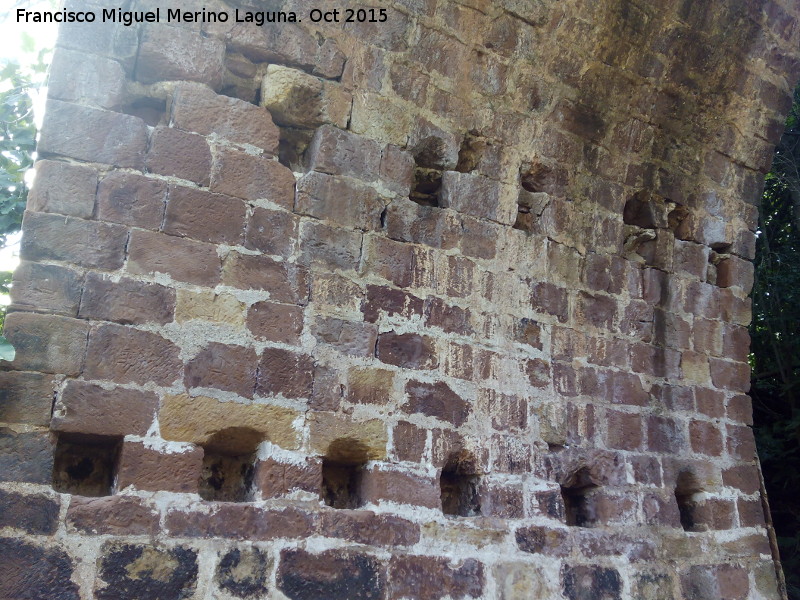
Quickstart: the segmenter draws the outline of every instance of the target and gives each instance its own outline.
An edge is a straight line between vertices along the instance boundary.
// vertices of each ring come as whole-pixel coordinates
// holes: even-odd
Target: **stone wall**
[[[18,357],[0,376],[0,597],[58,599],[415,598],[707,600],[780,598],[761,495],[752,431],[747,357],[756,203],[800,68],[798,6],[790,0],[659,0],[395,0],[376,5],[378,23],[343,23],[349,2],[262,1],[252,8],[209,0],[206,10],[230,12],[229,22],[63,25],[51,73],[47,110],[6,329]],[[300,23],[233,23],[235,9],[297,11]],[[339,10],[340,23],[312,24],[310,9]],[[156,1],[134,0],[132,10],[155,10]]]

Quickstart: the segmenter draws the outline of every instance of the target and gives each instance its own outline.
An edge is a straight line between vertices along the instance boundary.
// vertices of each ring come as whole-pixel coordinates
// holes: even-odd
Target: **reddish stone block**
[[[231,252],[226,259],[223,269],[222,278],[224,284],[241,289],[252,289],[269,291],[269,299],[277,302],[303,304],[309,299],[309,285],[307,271],[304,267],[289,263],[275,261],[266,256],[254,255],[247,255]]]
[[[393,240],[423,244],[436,248],[447,249],[455,248],[463,231],[457,213],[436,207],[423,206],[404,198],[396,198],[386,207],[384,221],[387,236]]]
[[[378,230],[381,226],[381,215],[386,202],[379,197],[375,189],[357,180],[346,177],[329,175],[312,171],[299,179],[296,184],[297,190],[294,205],[294,212],[335,223],[341,226],[364,230]]]
[[[168,511],[165,520],[165,530],[174,537],[221,538],[263,541],[284,538],[307,538],[315,532],[316,524],[315,514],[292,508],[281,510],[268,510],[249,503],[214,503],[217,510],[211,514],[206,511],[186,512],[179,510]]]
[[[722,352],[722,345],[723,325],[721,322],[704,319],[696,317],[693,323],[693,347],[696,352],[720,356]]]
[[[510,485],[488,484],[481,494],[481,514],[486,516],[504,519],[522,519],[525,515],[525,507],[524,496],[520,485]]]
[[[413,281],[414,269],[414,251],[412,245],[396,242],[380,236],[364,236],[364,249],[361,268],[363,273],[375,275],[388,281],[401,288],[410,287]]]
[[[721,433],[718,427],[712,423],[707,421],[692,420],[689,424],[689,437],[692,450],[696,452],[710,456],[721,456],[723,449],[723,442]]]
[[[242,241],[247,210],[246,204],[239,199],[182,186],[170,186],[169,195],[163,226],[164,233],[177,236],[188,237],[205,242],[237,245]]]
[[[542,554],[548,556],[564,557],[569,555],[572,545],[566,529],[560,529],[550,528],[539,526],[530,526],[517,529],[515,533],[515,540],[518,548],[523,552],[535,554]]]
[[[175,280],[211,287],[220,282],[220,261],[214,245],[148,231],[135,229],[131,232],[127,269],[130,273],[151,276],[157,273],[165,273]]]
[[[317,411],[335,411],[339,408],[343,395],[344,386],[340,383],[338,371],[323,365],[316,364],[314,368],[312,388],[312,393],[309,402],[309,409]]]
[[[262,149],[272,155],[277,155],[280,132],[274,124],[268,111],[263,108],[236,98],[217,94],[204,85],[184,82],[177,85],[173,93],[171,108],[172,125],[179,129],[204,135],[215,135],[234,143],[251,145]]]
[[[608,444],[609,448],[624,450],[640,450],[643,442],[642,423],[643,419],[641,415],[608,410],[606,413],[608,432]]]
[[[330,345],[339,352],[352,356],[370,357],[374,354],[377,335],[377,327],[368,323],[350,321],[331,317],[320,317],[315,320],[312,330],[318,342]]]
[[[726,324],[722,327],[723,338],[722,355],[733,360],[744,363],[748,362],[748,357],[750,350],[750,337],[748,328],[740,325]]]
[[[7,339],[16,349],[16,356],[10,367],[15,369],[64,374],[68,376],[75,376],[80,373],[86,346],[86,338],[88,334],[88,325],[85,321],[52,315],[18,312],[8,313],[5,319],[4,334]]]
[[[125,97],[125,73],[121,63],[101,56],[76,52],[60,47],[59,51],[54,54],[48,83],[48,96],[55,99],[93,106],[101,108],[115,109],[121,106]]]
[[[551,375],[550,363],[539,358],[523,361],[524,369],[529,381],[530,385],[536,388],[545,388],[549,386],[553,379]]]
[[[411,380],[406,385],[405,390],[408,400],[401,408],[409,414],[420,413],[449,422],[459,427],[466,421],[471,411],[469,404],[458,395],[444,382],[428,383]]]
[[[751,500],[739,498],[737,502],[737,509],[740,527],[756,527],[765,528],[766,524],[764,516],[764,510],[760,499]]]
[[[357,270],[361,256],[362,236],[361,231],[353,231],[316,221],[304,219],[300,225],[300,245],[301,253],[297,263],[310,267],[317,267],[323,270]]]
[[[654,346],[647,344],[635,344],[631,346],[631,364],[634,372],[656,377],[675,378],[679,377],[680,373],[680,364],[681,354],[673,349]]]
[[[470,310],[448,304],[442,299],[435,297],[428,297],[425,301],[425,306],[424,310],[427,327],[438,327],[447,333],[454,333],[460,335],[470,335],[474,333],[470,322]],[[387,292],[391,292],[395,290],[387,290]]]
[[[709,364],[712,382],[716,388],[742,392],[747,392],[750,388],[750,365],[746,362],[735,362],[721,359],[711,358]]]
[[[19,423],[47,427],[49,424],[56,381],[53,377],[34,372],[5,371],[0,373],[0,422],[7,423]]]
[[[749,396],[745,395],[738,395],[731,398],[728,402],[726,413],[728,418],[734,421],[751,426],[753,425],[753,415],[752,402]]]
[[[27,309],[40,310],[45,310],[49,312],[69,316],[76,316],[81,296],[84,275],[74,270],[53,265],[46,265],[34,262],[22,261],[15,270],[10,293],[12,309],[21,310]]]
[[[112,496],[97,498],[85,498],[78,496],[72,496],[67,514],[67,526],[81,533],[100,535],[106,534],[117,535],[155,535],[159,529],[159,513],[143,498],[120,496]]]
[[[708,388],[697,387],[695,390],[696,403],[698,412],[712,418],[719,418],[725,415],[725,395],[721,392]]]
[[[409,195],[414,178],[414,161],[411,154],[402,150],[396,146],[389,144],[382,149],[379,170],[380,178],[387,187],[401,197],[406,197]]]
[[[469,296],[473,293],[474,289],[475,274],[476,270],[475,263],[467,258],[456,255],[447,256],[445,276],[442,278],[446,281],[446,286],[444,291],[448,296],[460,298],[464,298]],[[415,261],[414,268],[414,283],[423,287],[428,287],[431,285],[426,282],[419,284],[419,280],[422,273],[422,269],[419,264],[419,255],[415,252],[414,257]],[[441,275],[437,273],[434,279],[438,280]],[[428,253],[428,259],[432,255]]]
[[[27,495],[18,492],[0,490],[0,527],[6,527],[18,529],[32,535],[54,535],[58,525],[60,507],[59,497],[55,496],[50,496],[43,494],[33,494]]]
[[[566,289],[557,286],[547,282],[538,282],[531,287],[531,304],[534,310],[543,312],[557,317],[560,322],[566,322],[568,315],[568,301]]]
[[[158,396],[153,393],[123,388],[105,389],[93,384],[74,380],[70,380],[61,393],[55,407],[51,425],[51,430],[68,433],[79,433],[119,437],[130,434],[135,435],[145,435],[153,421],[158,404]]]
[[[276,255],[287,258],[293,253],[298,239],[299,218],[291,213],[287,212],[270,210],[259,207],[255,207],[249,218],[245,234],[245,247],[252,250],[257,250],[265,254]]]
[[[10,428],[0,427],[0,481],[23,482],[51,485],[53,476],[53,469],[54,441],[50,433],[45,431],[16,432]]]
[[[115,282],[100,274],[91,272],[87,274],[78,317],[88,319],[112,321],[124,324],[140,324],[152,322],[163,325],[173,320],[175,305],[175,291],[162,285],[146,283],[131,279],[122,278]]]
[[[263,353],[259,362],[256,389],[256,395],[263,396],[281,394],[288,398],[308,398],[311,392],[314,368],[313,357],[275,348],[266,348]]]
[[[249,200],[265,199],[289,210],[293,208],[295,192],[295,179],[292,171],[278,162],[266,156],[254,156],[241,151],[228,148],[218,148],[214,159],[210,187],[211,191]]]
[[[478,598],[483,596],[485,579],[483,563],[471,558],[464,559],[456,566],[452,566],[446,558],[406,555],[392,557],[390,564],[390,584],[393,595],[398,598],[425,598],[436,599],[448,596],[455,598],[473,597]]]
[[[143,120],[132,116],[119,113],[104,111],[54,100],[48,100],[44,119],[36,151],[42,156],[60,155],[90,162],[102,163],[119,167],[127,167],[141,170],[144,165],[144,157],[148,141],[147,127]]]
[[[97,218],[101,220],[124,224],[146,229],[156,230],[161,227],[166,203],[167,186],[165,182],[134,174],[123,172],[113,171],[101,180],[97,189]]]
[[[288,597],[297,600],[314,600],[320,598],[335,600],[343,600],[347,598],[359,598],[365,600],[382,600],[386,593],[386,578],[385,567],[378,558],[365,554],[351,551],[331,550],[317,554],[312,554],[303,549],[282,549],[276,577],[277,588]]]
[[[202,468],[203,452],[201,448],[193,447],[182,452],[161,451],[147,446],[140,442],[126,442],[122,446],[116,473],[116,488],[121,491],[131,486],[138,490],[153,491],[166,491],[180,493],[197,493]]]
[[[608,600],[622,600],[622,594],[623,584],[617,569],[589,565],[564,565],[561,570],[561,577],[564,596],[569,600],[588,600],[592,598],[604,598]]]
[[[722,598],[729,600],[744,600],[749,597],[749,577],[746,569],[737,565],[698,565],[692,566],[681,576],[681,588],[685,597],[700,600],[716,600]]]
[[[40,547],[16,538],[0,538],[0,554],[3,558],[4,567],[2,580],[0,580],[0,597],[11,598],[23,598],[27,596],[65,600],[80,600],[79,587],[71,579],[74,567],[73,559],[62,549],[50,541],[46,547]]]
[[[35,166],[36,174],[34,184],[28,195],[27,209],[34,212],[42,212],[63,214],[83,218],[91,218],[94,208],[94,199],[97,186],[97,173],[94,169],[64,162],[47,160],[39,160]]]
[[[746,464],[724,469],[722,472],[722,479],[725,486],[735,488],[745,494],[750,495],[756,493],[760,487],[760,481],[758,469],[754,464]]]
[[[752,289],[754,278],[754,267],[752,262],[748,260],[744,260],[738,257],[732,255],[717,264],[717,271],[716,284],[720,287],[726,288],[736,286],[742,289],[745,294],[748,294]]]
[[[209,182],[209,174],[211,166],[211,152],[204,137],[168,127],[156,127],[152,134],[148,153],[146,157],[145,165],[148,171],[168,176],[174,176],[191,181],[203,186],[207,186]]]
[[[205,83],[217,90],[223,83],[225,45],[223,41],[212,37],[205,37],[198,31],[193,31],[161,24],[148,24],[143,28],[136,65],[136,80],[146,84],[172,80],[185,80]]]
[[[729,425],[725,427],[727,432],[726,441],[728,454],[733,458],[737,460],[750,462],[756,457],[756,448],[752,428],[745,426]]]
[[[42,213],[26,212],[23,221],[23,235],[20,247],[20,257],[24,260],[35,261],[62,261],[78,265],[82,267],[106,270],[115,270],[122,266],[125,256],[125,249],[128,239],[128,229],[121,226]]]
[[[376,350],[376,355],[378,359],[385,363],[405,368],[416,369],[435,369],[438,365],[438,357],[436,353],[435,340],[429,337],[411,333],[401,335],[391,331],[379,334]]]
[[[345,175],[367,182],[374,181],[378,177],[381,160],[381,146],[375,141],[366,137],[342,130],[330,125],[323,125],[317,129],[306,153],[309,166],[313,171],[335,175]]]
[[[383,500],[396,503],[433,508],[440,508],[440,499],[437,486],[431,478],[424,477],[405,471],[386,471],[377,466],[363,473],[360,494],[361,499],[366,503],[379,503]]]
[[[511,435],[492,435],[490,441],[491,454],[493,457],[492,466],[492,470],[501,473],[521,474],[530,472],[532,467],[531,464],[533,452],[531,445],[520,440],[517,436]]]
[[[612,298],[605,296],[594,296],[581,292],[578,297],[577,313],[582,323],[591,325],[600,329],[611,330],[613,327],[616,314],[616,303]]]
[[[356,543],[377,546],[409,546],[418,542],[420,538],[419,525],[405,519],[391,515],[377,515],[371,511],[357,510],[338,510],[321,513],[320,532],[326,537],[341,538]]]
[[[647,449],[653,452],[668,454],[674,454],[682,452],[686,442],[682,424],[671,418],[667,417],[651,416],[647,418]]]
[[[257,302],[248,308],[247,319],[247,327],[257,339],[294,345],[300,345],[300,336],[303,330],[303,309],[293,305],[280,304],[269,302]]]
[[[393,428],[393,435],[394,455],[398,461],[421,462],[425,450],[428,431],[406,421],[401,421]]]
[[[84,372],[84,376],[91,379],[108,380],[120,383],[135,383],[143,385],[149,382],[166,386],[173,384],[181,375],[183,365],[179,357],[179,349],[171,342],[157,334],[118,325],[102,325],[90,331]]]
[[[302,490],[307,492],[319,494],[322,484],[322,460],[314,458],[306,458],[302,464],[280,462],[270,458],[265,460],[257,462],[255,466],[254,485],[263,498],[272,498],[288,494],[295,490]]]
[[[422,315],[424,304],[422,299],[397,289],[382,286],[368,285],[366,290],[367,294],[366,300],[362,303],[361,310],[366,321],[376,323],[383,314],[387,316],[399,315],[407,319]],[[432,302],[436,299],[428,299]]]
[[[453,171],[444,171],[442,179],[442,185],[440,195],[440,206],[458,211],[475,217],[487,219],[510,225],[512,216],[508,214],[507,207],[501,206],[502,196],[502,184],[496,181],[478,175]]]
[[[185,369],[184,383],[187,389],[202,387],[214,388],[233,392],[248,399],[253,397],[256,380],[256,367],[258,358],[254,349],[241,346],[228,345],[215,342],[210,342],[193,358],[187,362]]]

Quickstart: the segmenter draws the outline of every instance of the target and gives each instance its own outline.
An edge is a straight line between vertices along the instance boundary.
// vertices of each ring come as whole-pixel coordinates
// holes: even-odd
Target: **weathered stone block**
[[[310,438],[311,448],[319,454],[333,460],[345,461],[349,459],[358,461],[369,460],[382,460],[386,457],[388,438],[386,424],[378,419],[363,421],[355,420],[332,413],[322,412],[316,414],[310,424]]]
[[[255,200],[262,199],[270,201],[284,208],[291,210],[293,206],[295,179],[290,169],[264,155],[255,156],[238,150],[227,148],[218,148],[213,163],[210,186],[211,191],[237,197],[246,200]]]
[[[294,209],[297,213],[333,222],[339,225],[364,230],[375,230],[381,227],[380,219],[385,203],[378,195],[374,188],[368,186],[355,179],[315,172],[310,172],[297,181],[297,192]]]
[[[329,123],[341,128],[346,128],[349,116],[352,102],[351,94],[344,90],[338,83],[322,80],[298,70],[278,65],[270,64],[263,80],[261,90],[261,106],[267,108],[276,122],[280,124],[310,128]]]
[[[160,228],[163,218],[166,201],[167,185],[162,181],[126,172],[112,171],[100,181],[97,191],[97,217],[101,220],[135,226],[141,228],[155,230]]]
[[[184,384],[187,389],[196,388],[214,388],[232,392],[247,398],[252,398],[256,382],[257,355],[254,349],[241,346],[228,345],[210,341],[197,355],[187,362],[185,367]]]
[[[123,278],[116,282],[100,274],[90,272],[86,278],[78,316],[82,318],[112,321],[123,324],[141,324],[153,322],[163,325],[173,320],[175,304],[175,291],[162,285],[145,283],[133,279]]]
[[[300,304],[305,303],[309,295],[309,288],[307,272],[305,268],[291,263],[279,262],[265,256],[255,255],[247,255],[231,252],[225,260],[222,276],[223,284],[242,289],[250,289],[263,290],[269,292],[269,297],[272,301]]]
[[[315,600],[319,598],[327,598],[331,600],[344,600],[348,598],[358,598],[364,600],[379,600],[385,596],[386,582],[385,568],[377,558],[365,554],[332,550],[317,554],[312,554],[303,550],[283,549],[281,553],[277,574],[277,587],[291,600]]]
[[[36,176],[34,185],[28,194],[27,209],[31,211],[63,214],[83,218],[91,218],[94,207],[94,199],[97,186],[97,174],[94,169],[64,162],[48,160],[39,160],[35,166]]]
[[[225,44],[219,39],[204,36],[198,31],[191,31],[162,24],[149,24],[143,28],[136,66],[136,80],[145,83],[154,83],[167,80],[186,80],[204,83],[215,89],[221,87],[223,81]]]
[[[263,301],[255,303],[248,308],[246,326],[257,339],[293,345],[299,345],[303,327],[303,309],[293,305],[281,304]]]
[[[159,516],[157,510],[143,499],[135,497],[113,496],[98,498],[85,498],[78,496],[72,496],[66,518],[68,527],[79,532],[92,535],[102,534],[121,535],[156,535],[159,525]]]
[[[25,494],[13,491],[6,491],[0,490],[0,527],[8,527],[18,529],[32,535],[53,535],[57,530],[60,507],[57,497],[43,494]]]
[[[197,285],[212,286],[218,284],[220,277],[220,260],[214,245],[143,230],[134,229],[131,233],[128,254],[127,271],[133,274],[153,276],[160,273],[169,275],[173,279]]]
[[[393,331],[379,334],[376,349],[376,357],[383,362],[404,368],[417,369],[432,369],[437,367],[439,361],[436,351],[435,340],[429,337],[411,333],[405,334],[398,334]]]
[[[197,493],[203,461],[203,450],[197,447],[186,447],[182,451],[160,450],[156,447],[150,447],[140,442],[123,442],[116,473],[116,486],[120,491],[132,485],[136,490],[153,491],[167,491],[181,493]]]
[[[0,557],[4,565],[4,575],[0,583],[0,597],[11,598],[37,597],[58,600],[80,600],[79,588],[71,579],[74,568],[74,562],[65,551],[55,545],[47,548],[37,546],[19,539],[3,538],[0,542]]]
[[[28,309],[47,310],[53,313],[76,317],[82,291],[83,275],[77,271],[53,265],[46,265],[23,260],[15,270],[14,280],[10,292],[13,309]]]
[[[141,598],[180,598],[190,596],[196,588],[198,569],[196,551],[179,546],[172,548],[165,548],[157,546],[109,541],[101,549],[101,554],[98,560],[98,585],[94,593],[98,600],[133,600]]]
[[[15,312],[7,315],[4,327],[4,335],[16,350],[16,356],[11,365],[14,369],[58,373],[74,376],[80,374],[86,347],[86,340],[88,333],[88,325],[86,321],[51,315],[31,313]]]
[[[381,146],[373,140],[329,125],[324,125],[317,129],[307,150],[308,164],[313,171],[333,175],[341,175],[351,177],[363,182],[370,182],[377,179],[381,162]]]

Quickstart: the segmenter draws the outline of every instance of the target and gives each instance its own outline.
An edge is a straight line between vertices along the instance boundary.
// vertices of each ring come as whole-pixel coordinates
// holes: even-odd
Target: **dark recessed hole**
[[[410,151],[414,158],[416,165],[423,168],[441,170],[445,167],[446,144],[442,139],[435,136],[429,136],[419,141]]]
[[[558,444],[554,444],[548,443],[548,451],[551,452],[560,452],[564,450],[565,446]]]
[[[313,136],[313,130],[302,129],[287,127],[280,127],[279,150],[278,157],[280,163],[296,171],[300,171],[304,170],[304,154]]]
[[[676,238],[684,240],[688,239],[687,217],[690,215],[688,209],[682,205],[677,205],[667,214],[668,228],[675,234]]]
[[[636,194],[626,202],[623,211],[623,221],[625,224],[647,229],[653,229],[657,227],[657,222],[658,216],[650,194],[641,192]]]
[[[524,166],[520,171],[520,183],[523,189],[527,191],[536,193],[545,191],[550,181],[553,169],[541,163],[535,162]]]
[[[719,254],[725,254],[729,253],[732,246],[732,244],[728,243],[720,242],[712,243],[710,246],[713,250]]]
[[[487,145],[487,141],[467,133],[462,142],[458,156],[458,161],[455,170],[464,173],[472,172],[476,169],[481,160]]]
[[[598,487],[592,480],[588,469],[582,468],[569,479],[561,488],[561,493],[564,503],[566,524],[570,526],[585,527],[592,527],[596,525],[597,519],[595,500],[593,496]]]
[[[479,489],[480,477],[477,473],[474,459],[470,454],[462,453],[450,457],[443,468],[440,478],[440,494],[442,510],[445,515],[468,517],[481,515],[481,507]]]
[[[410,194],[410,199],[418,204],[426,206],[439,206],[439,193],[442,181],[442,174],[439,170],[417,167],[414,172],[415,176],[415,181],[414,186]]]
[[[364,463],[358,462],[341,462],[325,458],[322,465],[322,486],[321,495],[325,504],[338,509],[352,509],[360,507],[363,503],[361,490],[364,468]]]
[[[263,441],[263,434],[248,428],[229,428],[216,433],[203,447],[204,451],[203,466],[199,483],[199,494],[205,501],[246,502],[254,499],[253,478],[256,447]]]
[[[550,197],[547,193],[529,191],[523,188],[519,192],[517,203],[518,203],[518,211],[516,220],[513,228],[529,232],[533,231],[536,223],[542,213],[550,202]]]
[[[701,521],[698,509],[697,495],[702,492],[702,490],[695,476],[688,472],[681,472],[678,477],[675,490],[675,497],[679,512],[681,525],[684,530],[689,532],[702,531],[705,529],[704,525]]]
[[[58,492],[87,496],[111,496],[121,439],[116,437],[97,437],[67,436],[63,434],[58,437],[54,458],[53,487]]]
[[[141,118],[150,126],[154,127],[158,125],[166,122],[166,100],[154,98],[141,98],[134,101],[122,108],[122,112],[126,114]]]

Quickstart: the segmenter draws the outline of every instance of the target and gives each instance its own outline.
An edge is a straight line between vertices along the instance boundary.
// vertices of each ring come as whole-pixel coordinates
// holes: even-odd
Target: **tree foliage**
[[[753,398],[756,438],[790,598],[800,600],[800,504],[797,500],[797,491],[800,487],[800,319],[796,308],[800,305],[800,86],[797,87],[785,131],[775,153],[772,169],[766,178],[764,192],[761,199],[753,295],[753,320],[750,330],[752,341],[751,365],[753,369],[751,394]]]

